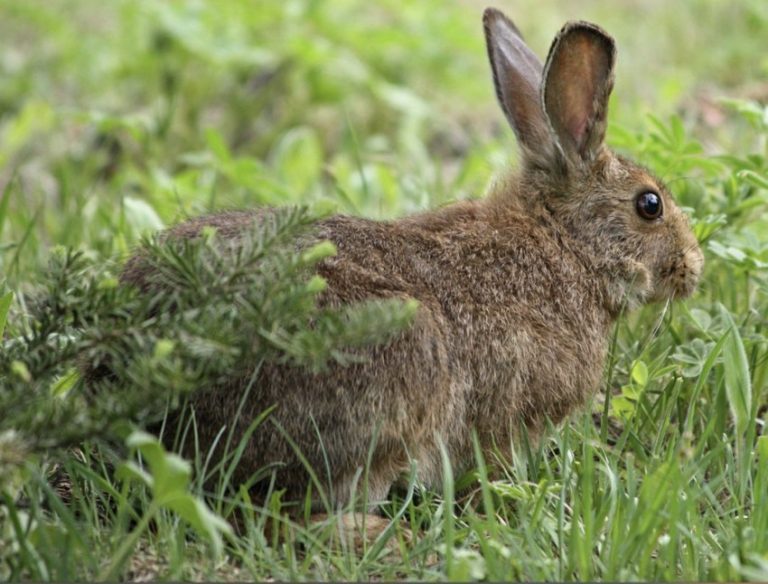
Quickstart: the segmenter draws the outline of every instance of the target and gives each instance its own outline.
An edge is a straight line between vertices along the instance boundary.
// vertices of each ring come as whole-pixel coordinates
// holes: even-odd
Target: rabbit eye
[[[663,209],[661,197],[656,193],[649,190],[638,195],[636,199],[636,210],[640,217],[649,221],[661,217]]]

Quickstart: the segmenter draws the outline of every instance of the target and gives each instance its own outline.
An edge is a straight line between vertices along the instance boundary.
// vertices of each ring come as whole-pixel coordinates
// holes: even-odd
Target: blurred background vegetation
[[[542,58],[556,32],[568,18],[595,21],[615,36],[620,52],[607,141],[660,174],[687,210],[707,256],[705,277],[695,298],[666,308],[648,307],[619,323],[603,391],[589,408],[509,465],[504,481],[482,482],[484,505],[453,507],[451,492],[426,494],[407,505],[407,522],[420,537],[400,543],[403,564],[339,553],[313,536],[297,535],[306,553],[265,540],[263,509],[245,526],[249,538],[227,538],[229,565],[197,541],[211,540],[219,552],[223,528],[203,512],[195,516],[162,506],[149,478],[167,466],[181,477],[172,495],[187,491],[192,473],[158,454],[159,445],[140,435],[118,453],[96,441],[79,451],[13,461],[10,434],[0,432],[0,466],[12,461],[0,484],[0,580],[133,576],[181,578],[445,579],[768,579],[768,439],[764,435],[768,395],[768,3],[763,0],[581,0],[497,0]],[[26,294],[46,286],[50,297],[98,296],[142,235],[193,215],[226,208],[324,202],[343,212],[387,219],[459,199],[481,197],[493,175],[517,161],[514,138],[495,102],[480,24],[484,1],[382,0],[6,0],[0,4],[0,272],[14,295],[0,295],[0,331],[11,308],[3,346],[14,362],[0,362],[0,404],[11,388],[22,396],[31,374],[20,346]],[[67,290],[57,289],[62,253],[49,265],[49,253],[57,245],[81,250],[77,265],[98,266]],[[30,402],[43,405],[68,394],[77,372],[58,362]],[[155,464],[130,487],[112,471],[138,452]],[[75,494],[74,511],[63,507],[48,482],[63,463]],[[226,490],[205,495],[216,513],[247,503],[247,495]],[[158,361],[173,348],[159,339],[147,357]],[[76,419],[60,408],[61,423]]]
[[[8,187],[2,215],[5,249],[0,259],[8,277],[18,281],[23,264],[25,278],[53,244],[84,246],[100,253],[125,252],[138,233],[210,209],[331,199],[344,211],[386,218],[454,199],[481,196],[491,174],[512,160],[516,146],[494,100],[480,22],[483,2],[317,0],[265,1],[261,2],[32,0],[3,3],[0,27],[0,187]],[[762,1],[691,0],[682,4],[655,0],[640,2],[501,2],[542,57],[553,35],[567,18],[597,21],[616,37],[620,51],[609,141],[624,145],[627,132],[648,132],[648,113],[663,121],[675,113],[709,153],[747,152],[755,140],[718,100],[723,97],[766,99],[768,56],[762,44],[768,20],[768,6]]]

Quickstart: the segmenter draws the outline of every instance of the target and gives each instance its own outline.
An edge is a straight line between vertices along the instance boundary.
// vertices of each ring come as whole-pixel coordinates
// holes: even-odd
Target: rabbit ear
[[[484,13],[483,20],[487,47],[497,98],[522,147],[529,152],[541,152],[543,148],[549,150],[552,142],[549,129],[541,107],[540,91],[542,72],[542,63],[527,46],[515,25],[501,12],[493,8],[487,8]]]
[[[547,116],[565,156],[571,162],[591,161],[602,147],[606,126],[607,104],[613,86],[616,51],[614,40],[598,26],[585,22],[568,22],[555,39],[549,53],[544,71],[544,79],[542,99]]]

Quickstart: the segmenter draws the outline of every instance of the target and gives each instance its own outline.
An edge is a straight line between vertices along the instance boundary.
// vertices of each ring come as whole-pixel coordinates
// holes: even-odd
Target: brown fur
[[[489,8],[484,21],[498,97],[522,145],[525,160],[521,171],[498,182],[484,200],[464,202],[394,221],[383,222],[339,215],[319,222],[317,236],[335,242],[339,255],[322,262],[318,271],[329,283],[321,302],[336,306],[371,298],[415,298],[421,303],[413,325],[387,344],[365,349],[366,362],[315,373],[295,366],[264,365],[239,420],[234,416],[247,380],[235,379],[225,386],[201,393],[194,403],[201,446],[210,447],[222,427],[236,424],[236,437],[267,407],[276,406],[271,417],[294,441],[319,478],[335,508],[348,503],[366,481],[369,501],[382,500],[415,460],[420,480],[437,487],[442,473],[440,443],[446,447],[455,473],[474,464],[471,431],[476,430],[483,450],[507,449],[524,423],[535,434],[546,418],[558,422],[599,388],[609,330],[624,306],[686,296],[694,290],[703,262],[697,243],[666,187],[645,170],[603,147],[607,101],[613,81],[614,46],[611,38],[594,25],[569,22],[557,37],[544,68],[526,46],[512,24],[500,13]],[[251,437],[233,480],[241,482],[266,465],[276,464],[276,486],[287,490],[286,499],[301,500],[308,489],[309,475],[283,434],[267,422]],[[237,238],[263,210],[200,217],[169,230],[168,237],[194,238],[206,224],[216,227],[221,238]],[[650,189],[663,197],[663,218],[650,222],[638,216],[633,198]],[[123,281],[142,285],[148,270],[137,256],[127,266]],[[254,487],[254,496],[264,496],[262,482]],[[314,508],[322,507],[314,489]]]

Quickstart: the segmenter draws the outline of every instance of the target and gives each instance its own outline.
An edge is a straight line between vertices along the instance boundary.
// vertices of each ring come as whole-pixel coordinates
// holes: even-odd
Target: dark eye
[[[663,210],[661,197],[656,193],[651,191],[647,191],[638,195],[636,199],[636,210],[640,217],[649,221],[661,217]]]

